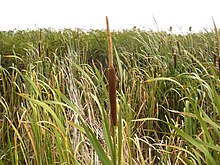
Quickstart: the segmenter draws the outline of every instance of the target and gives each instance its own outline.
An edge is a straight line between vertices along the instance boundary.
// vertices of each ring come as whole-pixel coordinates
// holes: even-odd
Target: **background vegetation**
[[[0,164],[121,164],[220,164],[220,120],[219,116],[220,112],[220,66],[219,43],[216,33],[211,32],[191,33],[191,31],[186,35],[179,35],[163,32],[143,31],[139,29],[116,31],[112,32],[112,38],[114,49],[114,64],[117,76],[116,88],[117,92],[118,125],[115,129],[111,123],[109,112],[109,102],[107,74],[108,70],[107,45],[107,39],[106,32],[102,30],[92,30],[85,32],[79,29],[75,30],[67,29],[60,31],[55,31],[48,29],[44,29],[37,31],[0,31]]]

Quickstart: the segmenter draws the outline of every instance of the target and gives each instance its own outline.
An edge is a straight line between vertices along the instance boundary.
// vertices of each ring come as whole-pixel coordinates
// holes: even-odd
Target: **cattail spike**
[[[217,57],[215,53],[214,55],[214,60],[213,63],[215,67],[217,62]]]
[[[157,75],[157,70],[155,66],[153,73],[154,71],[153,76],[155,79]]]
[[[39,35],[38,48],[39,57],[41,57],[42,54],[41,49],[42,35],[42,30],[40,29]]]
[[[117,111],[116,107],[117,109],[116,102],[116,76],[115,69],[113,68],[109,68],[108,70],[108,74],[109,90],[110,103],[111,113],[112,121],[114,126],[117,126]]]
[[[50,59],[49,47],[48,46],[48,42],[47,44],[46,53],[46,57],[49,57]]]
[[[41,53],[42,55],[41,50],[41,43],[39,41],[38,45],[38,49],[39,57],[41,57]]]

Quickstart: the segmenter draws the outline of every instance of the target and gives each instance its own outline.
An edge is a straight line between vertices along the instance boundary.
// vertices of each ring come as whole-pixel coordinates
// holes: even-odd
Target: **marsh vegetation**
[[[220,164],[220,84],[220,61],[218,31],[195,33],[190,32],[186,35],[179,35],[163,32],[144,31],[139,29],[116,31],[111,32],[113,47],[113,59],[116,76],[116,89],[117,125],[111,122],[110,107],[110,102],[108,90],[108,46],[106,30],[92,30],[85,32],[79,29],[75,30],[66,29],[61,31],[55,31],[47,29],[42,29],[38,31],[0,31],[0,164],[10,164],[14,165],[21,164],[70,164],[156,164],[205,164],[214,165]]]

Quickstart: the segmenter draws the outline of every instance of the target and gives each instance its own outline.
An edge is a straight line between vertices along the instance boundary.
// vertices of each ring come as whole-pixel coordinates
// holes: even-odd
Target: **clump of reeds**
[[[115,69],[113,63],[113,53],[112,42],[111,35],[109,27],[108,17],[106,16],[107,35],[108,43],[108,53],[109,61],[108,76],[109,90],[110,106],[111,110],[111,114],[112,122],[114,126],[117,126],[117,120],[116,97],[116,74]]]

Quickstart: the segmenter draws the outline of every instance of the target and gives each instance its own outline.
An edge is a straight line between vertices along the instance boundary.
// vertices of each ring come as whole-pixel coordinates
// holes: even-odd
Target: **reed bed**
[[[213,32],[195,33],[190,32],[186,35],[179,35],[163,32],[143,31],[139,29],[125,30],[120,32],[112,31],[91,30],[86,32],[81,29],[57,31],[42,29],[38,31],[18,31],[0,32],[0,83],[0,164],[38,164],[126,164],[201,164],[214,165],[220,164],[220,136],[220,122],[219,118],[220,110],[219,51],[218,32],[217,26]]]

